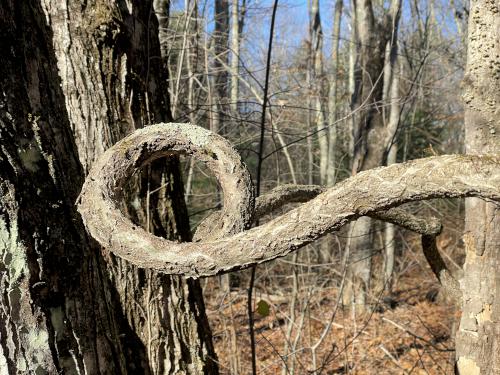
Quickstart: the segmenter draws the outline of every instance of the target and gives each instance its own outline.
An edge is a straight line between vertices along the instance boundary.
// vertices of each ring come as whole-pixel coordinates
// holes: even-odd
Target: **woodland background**
[[[361,137],[359,127],[366,113],[377,112],[379,125],[390,129],[389,141],[367,135],[367,142],[388,151],[383,160],[371,162],[373,166],[442,154],[464,152],[463,111],[460,86],[465,66],[468,13],[468,3],[439,1],[373,2],[377,23],[389,16],[395,17],[389,28],[368,25],[372,45],[360,49],[355,14],[352,3],[343,1],[279,2],[272,32],[273,3],[245,1],[206,3],[193,1],[172,3],[164,46],[169,50],[170,90],[175,121],[200,124],[229,138],[239,151],[263,193],[285,183],[331,185],[351,175]],[[257,373],[306,373],[316,368],[319,373],[452,373],[454,364],[453,335],[459,316],[453,305],[439,297],[438,284],[421,253],[419,236],[378,221],[368,231],[353,235],[349,228],[317,241],[306,250],[257,268],[256,272],[247,271],[202,281],[205,299],[223,374],[250,372],[251,345],[256,346]],[[445,230],[439,238],[439,247],[451,268],[460,269],[465,256],[462,241],[464,205],[462,200],[442,200],[408,205],[407,209],[421,217],[434,216],[442,221]],[[192,229],[217,206],[219,201],[217,184],[196,161],[185,160],[183,166],[186,196]],[[365,308],[351,308],[344,295],[348,264],[365,261],[369,258],[372,277]],[[359,71],[374,63],[378,53],[379,66],[371,80],[383,80],[381,96],[358,92]],[[345,251],[353,237],[361,239],[362,257],[346,259]],[[250,344],[248,303],[252,305],[255,342]],[[269,35],[273,36],[271,57]]]
[[[288,184],[332,186],[364,170],[439,154],[498,152],[500,85],[500,4],[494,0],[455,1],[429,0],[320,0],[296,1],[218,0],[212,1],[118,0],[3,0],[0,4],[0,248],[0,373],[159,374],[444,374],[495,373],[500,367],[500,309],[498,271],[499,225],[498,205],[473,199],[444,199],[407,204],[402,209],[430,223],[436,217],[444,227],[436,243],[450,273],[461,279],[462,315],[454,297],[444,292],[423,255],[420,235],[366,216],[286,257],[238,272],[195,280],[139,268],[115,255],[90,236],[76,207],[83,183],[96,159],[131,132],[159,122],[190,122],[224,136],[237,149],[252,175],[257,197]],[[223,194],[212,174],[194,159],[174,156],[153,162],[134,175],[123,190],[122,212],[137,224],[156,235],[179,241],[190,241],[201,222],[221,206]],[[292,202],[256,220],[260,225],[295,206]],[[497,158],[485,159],[493,173]]]

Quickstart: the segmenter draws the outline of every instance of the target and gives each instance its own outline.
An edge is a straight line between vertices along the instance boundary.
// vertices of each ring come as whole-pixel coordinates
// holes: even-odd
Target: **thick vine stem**
[[[434,217],[422,218],[417,217],[399,208],[392,208],[385,211],[374,212],[369,215],[373,218],[383,221],[392,223],[405,229],[413,231],[422,235],[421,241],[423,253],[433,272],[444,289],[447,296],[456,304],[461,301],[461,292],[458,280],[447,267],[437,247],[437,236],[442,232],[442,225],[439,219]],[[255,220],[289,203],[301,203],[309,201],[318,195],[326,191],[326,187],[315,185],[282,185],[275,188],[266,194],[257,198],[255,206]],[[221,213],[216,212],[204,221],[205,225],[210,225],[214,218]],[[207,228],[198,228],[205,232]]]
[[[254,220],[259,220],[264,216],[290,203],[304,203],[314,198],[328,189],[318,185],[303,185],[285,184],[277,187],[256,199],[255,206]],[[419,218],[399,208],[392,208],[387,210],[374,212],[369,214],[370,217],[397,225],[405,229],[430,237],[439,235],[442,230],[442,224],[436,217]],[[222,214],[220,211],[216,211],[203,220],[198,226],[197,230],[194,237],[194,241],[201,241],[213,232],[213,225],[218,222]]]
[[[121,198],[121,188],[131,175],[136,172],[143,166],[156,159],[176,154],[180,154],[193,156],[204,163],[214,173],[224,192],[224,199],[221,214],[217,221],[212,222],[210,233],[207,233],[206,239],[225,236],[241,232],[248,228],[253,221],[254,201],[254,191],[250,175],[237,152],[227,140],[203,128],[191,124],[161,123],[137,131],[117,143],[98,159],[94,167],[89,174],[80,195],[81,201],[79,209],[84,219],[90,218],[84,214],[85,207],[90,208],[95,204],[100,210],[112,206],[114,214],[118,214],[114,203],[118,203]],[[95,239],[108,238],[105,230],[112,229],[112,224],[101,233],[99,223],[97,223]],[[93,192],[101,191],[97,197],[87,194],[88,188],[94,188]],[[133,234],[140,228],[128,225]]]
[[[448,269],[437,248],[436,237],[442,232],[442,224],[436,217],[430,217],[425,219],[419,218],[399,208],[392,208],[385,211],[375,212],[368,215],[374,218],[383,221],[392,223],[405,229],[413,231],[422,235],[422,247],[424,255],[435,275],[445,290],[445,292],[455,303],[459,301],[461,294],[458,281]],[[304,203],[314,198],[328,189],[318,185],[293,185],[282,185],[261,196],[257,197],[255,204],[255,209],[254,220],[257,220],[290,203]],[[221,212],[217,211],[210,215],[200,223],[194,237],[194,241],[200,241],[211,233],[213,224],[218,222],[221,216]]]
[[[423,253],[433,272],[444,289],[447,296],[455,303],[459,303],[461,297],[461,293],[458,280],[453,275],[447,267],[437,247],[437,236],[442,232],[442,224],[436,217],[430,217],[425,219],[419,218],[399,208],[392,208],[385,211],[374,212],[368,216],[383,221],[392,223],[405,229],[413,231],[422,235],[421,241]],[[314,198],[328,189],[318,185],[293,185],[282,185],[261,196],[257,197],[255,204],[255,209],[254,220],[257,220],[290,203],[304,203]],[[221,215],[220,210],[213,213],[200,223],[195,234],[194,240],[199,241],[211,232],[212,224],[218,222]]]
[[[304,203],[314,198],[328,189],[318,185],[295,185],[282,185],[275,188],[266,194],[257,198],[255,204],[255,211],[254,218],[256,219],[270,213],[286,204],[293,203]],[[441,223],[437,218],[431,217],[424,219],[419,218],[399,208],[393,208],[386,210],[377,212],[373,212],[368,215],[373,218],[395,224],[404,228],[420,234],[429,235],[438,235],[442,229]]]
[[[447,267],[438,250],[435,235],[422,235],[421,242],[424,255],[433,272],[438,279],[448,297],[457,305],[461,303],[462,294],[458,280]]]
[[[310,201],[263,225],[234,235],[252,222],[253,202],[252,186],[246,170],[236,153],[224,139],[194,125],[158,124],[138,130],[106,151],[93,166],[82,189],[78,208],[91,235],[109,250],[140,267],[156,269],[171,274],[183,274],[189,277],[207,276],[242,268],[283,256],[356,219],[412,201],[437,198],[474,196],[493,201],[500,201],[500,155],[473,156],[467,155],[437,156],[365,171],[334,186]],[[118,210],[121,188],[131,174],[149,161],[173,153],[190,154],[205,162],[219,180],[224,193],[224,206],[215,238],[193,243],[176,243],[155,236],[136,226]]]
[[[368,216],[379,220],[392,223],[405,229],[413,231],[422,235],[421,241],[423,253],[433,272],[444,289],[447,296],[455,303],[459,303],[461,299],[461,293],[458,281],[447,267],[437,247],[437,236],[442,232],[442,225],[439,219],[434,217],[422,218],[417,217],[399,208],[392,208],[385,211],[380,211],[372,213]],[[287,204],[292,203],[301,203],[309,201],[328,189],[325,187],[314,185],[282,185],[273,189],[265,195],[256,198],[254,219],[258,219],[267,214],[269,214]],[[208,228],[221,213],[217,212],[208,217],[199,227],[197,233],[204,233],[208,232]]]

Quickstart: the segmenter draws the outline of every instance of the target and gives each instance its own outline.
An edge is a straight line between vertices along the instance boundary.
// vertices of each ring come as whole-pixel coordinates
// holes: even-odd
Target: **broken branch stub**
[[[372,215],[407,202],[437,198],[474,196],[494,201],[500,201],[500,155],[473,156],[467,155],[437,156],[365,171],[338,184],[306,203],[258,227],[245,231],[252,221],[253,207],[253,190],[249,175],[235,150],[222,138],[194,125],[174,124],[157,124],[138,130],[106,151],[93,166],[83,186],[78,209],[90,234],[110,251],[140,267],[156,269],[170,274],[183,274],[189,277],[207,276],[242,268],[283,256],[360,217]],[[180,153],[192,155],[207,164],[221,184],[224,194],[224,207],[218,222],[220,223],[209,238],[195,243],[177,243],[155,236],[136,226],[118,210],[121,188],[132,173],[150,161],[174,153]]]

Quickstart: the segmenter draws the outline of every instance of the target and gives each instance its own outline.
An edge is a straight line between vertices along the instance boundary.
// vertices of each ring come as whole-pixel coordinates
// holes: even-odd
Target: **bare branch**
[[[458,280],[454,276],[449,270],[446,265],[438,250],[436,242],[436,235],[422,235],[421,241],[424,255],[432,270],[435,275],[444,289],[445,293],[455,304],[460,305],[462,294]]]
[[[106,151],[93,166],[82,189],[78,208],[89,232],[106,248],[140,267],[151,268],[174,274],[183,274],[189,277],[207,276],[242,268],[283,256],[315,240],[326,233],[336,230],[351,221],[408,202],[436,198],[473,196],[494,201],[500,201],[500,155],[471,156],[465,155],[437,156],[365,171],[334,186],[310,201],[263,225],[238,234],[252,222],[253,204],[253,190],[249,176],[238,155],[224,139],[200,127],[181,124],[158,124],[138,130]],[[194,156],[206,163],[218,179],[224,191],[224,206],[219,225],[211,239],[196,243],[176,243],[155,236],[136,226],[118,210],[121,189],[131,174],[150,161],[174,153],[181,153]]]

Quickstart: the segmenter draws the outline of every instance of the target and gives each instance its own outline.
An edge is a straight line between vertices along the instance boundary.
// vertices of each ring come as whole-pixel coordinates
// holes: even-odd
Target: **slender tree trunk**
[[[356,28],[357,21],[356,20],[356,0],[351,0],[351,15],[350,30],[351,38],[349,42],[349,61],[348,65],[349,69],[348,78],[348,90],[350,97],[349,110],[350,108],[351,114],[347,123],[349,131],[348,148],[351,159],[351,169],[354,156],[354,132],[356,127],[357,119],[356,112],[359,93],[359,80],[357,77],[360,71],[359,67],[358,38]]]
[[[197,0],[187,1],[186,14],[189,19],[188,27],[187,28],[189,32],[188,41],[188,53],[186,62],[186,66],[188,78],[188,86],[187,91],[188,101],[187,106],[188,116],[190,123],[196,124],[199,116],[196,104],[197,96],[195,90],[195,77],[199,75],[198,68],[200,56],[198,56],[199,46],[199,27],[197,19],[198,17],[198,5]]]
[[[225,121],[227,112],[228,88],[228,72],[226,67],[229,66],[228,42],[229,36],[229,0],[215,0],[215,24],[213,34],[214,61],[213,65],[214,73],[214,90],[215,110],[213,114],[214,120],[214,131],[220,134],[226,134],[227,132]]]
[[[395,225],[391,223],[385,223],[384,243],[385,253],[384,276],[384,287],[390,292],[392,289],[392,280],[394,268],[395,254],[396,245],[395,240]],[[391,106],[390,122],[399,121],[399,110],[400,112],[399,98],[393,95],[398,95],[399,79],[395,78],[393,82],[393,94]],[[397,143],[394,143],[389,146],[389,151],[387,157],[387,165],[393,164],[397,162]]]
[[[463,296],[462,315],[459,329],[456,338],[456,373],[461,375],[470,374],[492,375],[500,373],[500,280],[498,273],[500,262],[500,206],[470,198],[466,200],[466,223],[464,237],[466,249],[466,258],[464,268],[464,276],[461,282]],[[500,119],[498,110],[500,106],[500,6],[499,1],[472,0],[469,21],[467,63],[464,84],[466,150],[470,154],[493,152],[500,152]]]
[[[342,10],[343,6],[343,0],[336,0],[334,15],[334,25],[332,39],[332,75],[330,79],[328,111],[329,138],[328,139],[328,162],[326,174],[327,174],[327,186],[332,186],[335,184],[336,176],[336,172],[337,132],[337,124],[335,123],[337,118],[337,101],[338,73],[338,68],[340,32]]]
[[[384,223],[384,246],[385,250],[384,271],[384,283],[383,287],[389,292],[393,291],[392,290],[393,282],[393,278],[395,258],[396,242],[395,232],[396,226],[391,223]],[[387,158],[387,165],[393,164],[397,162],[397,145],[395,142],[390,148]]]
[[[231,40],[231,81],[230,100],[231,110],[234,117],[238,112],[239,81],[239,69],[240,47],[240,35],[239,31],[240,27],[239,4],[239,0],[232,0],[231,11]]]
[[[361,71],[356,77],[357,81],[352,109],[360,109],[354,128],[354,143],[352,173],[355,174],[360,171],[377,167],[385,163],[387,131],[383,119],[381,106],[384,95],[384,69],[386,62],[385,57],[386,45],[390,42],[393,46],[397,38],[397,28],[400,14],[401,0],[393,0],[389,8],[380,20],[376,19],[371,0],[354,1],[356,27],[356,31],[359,38],[360,46],[359,58]],[[344,301],[358,305],[364,305],[367,301],[366,294],[369,290],[369,282],[371,275],[372,238],[371,233],[372,223],[370,218],[363,218],[352,224],[351,231],[352,238],[349,252],[352,259],[347,275],[352,278],[351,282],[347,283]],[[359,293],[351,288],[361,288]]]
[[[397,163],[397,145],[395,142],[395,138],[398,127],[401,108],[399,91],[400,85],[400,76],[397,52],[397,40],[393,43],[389,42],[387,45],[386,58],[386,68],[384,74],[384,86],[387,85],[384,89],[384,102],[389,105],[389,115],[384,117],[386,133],[386,149],[387,154],[386,165]],[[390,223],[384,223],[384,247],[385,251],[383,288],[390,292],[392,291],[392,278],[394,269],[395,243],[395,225]]]
[[[346,276],[348,280],[343,295],[343,301],[345,305],[349,305],[361,311],[368,302],[367,294],[369,293],[371,276],[373,237],[371,230],[372,226],[372,219],[369,217],[361,217],[350,225],[348,247],[349,261]]]
[[[325,127],[325,119],[323,98],[322,91],[322,81],[324,77],[322,52],[323,44],[323,35],[320,16],[319,0],[312,0],[310,12],[310,29],[311,51],[310,60],[311,74],[312,78],[311,83],[311,89],[312,101],[314,104],[314,116],[317,133],[319,147],[320,183],[326,184],[328,161],[328,131]]]
[[[307,137],[306,141],[307,145],[307,158],[308,162],[307,167],[307,184],[314,184],[314,158],[312,137]],[[306,100],[307,105],[306,106],[307,110],[306,117],[306,129],[312,129],[312,99],[310,94],[308,94]],[[311,69],[309,64],[311,63],[310,54],[310,50],[307,61],[308,66],[306,73],[306,86],[310,89],[312,80],[311,77]]]

